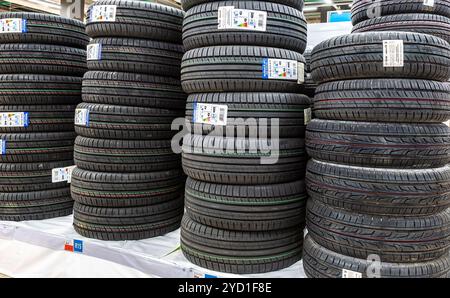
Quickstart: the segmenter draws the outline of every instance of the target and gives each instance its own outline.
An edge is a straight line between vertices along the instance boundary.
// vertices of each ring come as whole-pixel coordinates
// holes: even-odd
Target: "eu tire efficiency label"
[[[223,6],[218,9],[218,29],[221,30],[227,29],[240,30],[263,31],[266,31],[267,23],[267,12],[263,11],[259,11],[242,9],[235,9],[234,6]]]
[[[89,126],[89,122],[90,114],[88,109],[76,109],[75,112],[75,121],[74,119],[75,125],[84,126]]]
[[[0,155],[5,155],[6,153],[6,140],[0,139]]]
[[[25,19],[15,18],[12,18],[8,19],[0,19],[0,33],[26,33],[27,31],[27,20]]]
[[[117,7],[116,5],[96,5],[92,7],[90,18],[90,22],[114,22],[116,21],[116,17]]]
[[[52,183],[56,183],[63,182],[71,183],[71,178],[73,170],[76,166],[68,166],[70,167],[58,168],[52,169]]]
[[[424,0],[424,4],[425,6],[434,7],[435,1],[436,0]]]
[[[298,62],[293,60],[276,59],[272,59],[264,58],[262,65],[263,70],[262,79],[292,80],[298,81]]]
[[[29,125],[29,113],[27,112],[11,112],[9,113],[0,113],[0,127],[28,127]]]
[[[196,123],[221,126],[226,126],[227,122],[228,106],[224,105],[209,104],[197,103],[195,101],[194,105],[193,118],[193,122]]]
[[[87,61],[97,60],[101,60],[102,54],[102,44],[91,44],[87,46]]]
[[[403,40],[384,40],[383,43],[383,66],[386,67],[404,67],[404,45]]]
[[[362,278],[362,274],[358,272],[353,271],[345,269],[343,269],[342,272],[342,278],[350,278],[348,279]]]

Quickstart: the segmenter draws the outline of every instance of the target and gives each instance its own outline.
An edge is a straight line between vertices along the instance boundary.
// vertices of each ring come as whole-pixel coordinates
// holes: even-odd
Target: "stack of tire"
[[[76,131],[78,135],[75,144],[74,156],[76,165],[72,177],[72,196],[75,201],[74,210],[74,228],[80,234],[86,237],[104,240],[136,240],[159,236],[179,228],[183,211],[184,181],[180,155],[174,154],[171,148],[171,139],[175,132],[171,132],[171,123],[176,118],[182,116],[186,101],[179,78],[181,60],[183,53],[181,35],[183,11],[166,6],[140,1],[105,0],[96,2],[89,8],[86,29],[89,36],[93,38],[88,47],[88,70],[83,79],[83,102],[77,108]]]
[[[25,13],[0,13],[0,164],[0,220],[12,221],[39,220],[72,214],[73,202],[70,195],[70,188],[68,183],[69,167],[73,165],[73,147],[75,136],[73,119],[76,106],[81,100],[81,78],[86,70],[85,49],[89,39],[85,33],[84,24],[78,21],[50,15]]]
[[[301,94],[305,59],[302,55],[306,46],[306,22],[302,13],[303,1],[284,0],[274,1],[220,1],[187,0],[181,2],[186,12],[183,29],[183,39],[186,52],[182,61],[181,79],[184,90],[189,94],[186,115],[190,133],[183,140],[183,169],[188,176],[185,199],[186,213],[183,219],[181,233],[181,248],[187,259],[196,265],[216,271],[241,274],[258,273],[280,270],[293,264],[301,258],[306,201],[306,193],[304,180],[306,161],[304,141],[305,127],[304,113],[311,105],[310,97]],[[287,76],[280,76],[265,73],[274,59],[284,65]],[[264,119],[268,120],[269,133],[253,134],[263,126]],[[278,159],[268,161],[270,154],[280,155]],[[272,123],[274,119],[279,120],[279,127]],[[238,126],[239,120],[246,125]]]
[[[450,130],[443,122],[450,119],[450,87],[445,83],[450,77],[450,45],[443,39],[419,33],[401,32],[369,32],[336,37],[320,44],[312,52],[312,76],[320,84],[315,95],[314,112],[319,119],[313,120],[307,128],[306,141],[308,154],[312,157],[307,170],[307,186],[310,199],[307,208],[307,223],[308,235],[305,240],[304,255],[304,268],[308,277],[403,277],[447,277],[450,269],[450,166]],[[400,65],[392,66],[388,57],[393,53],[402,54],[395,59]],[[391,41],[396,45],[393,52],[389,49]]]
[[[318,84],[314,82],[313,78],[311,74],[311,56],[312,50],[311,48],[307,48],[304,54],[305,60],[306,60],[305,67],[305,80],[303,92],[306,96],[307,95],[312,98],[314,97]]]

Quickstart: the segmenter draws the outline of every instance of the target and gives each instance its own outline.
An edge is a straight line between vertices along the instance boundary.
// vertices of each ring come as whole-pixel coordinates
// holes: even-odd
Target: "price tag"
[[[271,59],[265,58],[262,65],[263,71],[262,79],[267,79],[291,80],[294,80],[298,81],[298,62],[293,60],[275,59]]]
[[[349,278],[353,279],[358,278],[362,278],[362,274],[358,272],[353,271],[345,269],[343,269],[342,272],[342,278]]]
[[[427,6],[434,7],[435,1],[436,0],[424,0],[424,5]]]
[[[28,127],[29,125],[29,113],[27,112],[11,112],[9,113],[0,113],[0,127]]]
[[[89,126],[89,122],[90,114],[88,109],[76,109],[75,112],[75,125],[85,126]]]
[[[404,65],[404,47],[403,40],[384,40],[383,43],[383,63],[384,67],[403,67]]]
[[[92,8],[90,18],[90,22],[114,22],[116,21],[116,17],[117,7],[116,5],[97,5]]]
[[[250,10],[242,9],[235,9],[234,6],[225,6],[218,9],[218,30],[228,29],[241,30],[262,31],[266,31],[267,23],[267,12],[263,11]]]
[[[304,110],[304,124],[307,125],[312,121],[312,109],[310,108]]]
[[[15,18],[12,18],[8,19],[0,19],[0,33],[26,33],[27,31],[27,20],[25,19]]]
[[[76,166],[68,166],[70,167],[58,168],[52,169],[52,183],[58,183],[67,181],[67,183],[71,183],[71,178],[73,170]]]
[[[227,117],[228,109],[227,105],[205,104],[195,102],[194,104],[193,119],[194,123],[209,124],[209,125],[226,126],[227,124]]]
[[[4,140],[0,139],[0,155],[5,155],[6,153],[6,140]]]
[[[102,48],[102,44],[91,44],[87,46],[87,59],[88,61],[97,60],[101,60]]]

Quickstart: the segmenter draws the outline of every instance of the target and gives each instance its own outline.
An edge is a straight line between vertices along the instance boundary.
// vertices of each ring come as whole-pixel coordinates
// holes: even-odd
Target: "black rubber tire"
[[[247,45],[274,47],[292,50],[301,53],[305,51],[307,40],[307,27],[306,20],[302,12],[296,9],[287,6],[269,2],[261,1],[215,1],[211,3],[201,4],[190,9],[186,14],[183,25],[183,41],[185,49],[188,50],[209,46],[226,45]],[[218,29],[218,12],[219,8],[225,6],[233,6],[237,9],[241,9],[261,11],[265,11],[267,15],[266,31],[237,30],[227,29]]]
[[[408,79],[368,79],[366,80],[352,80],[331,82],[322,84],[316,89],[316,95],[314,99],[314,112],[317,117],[323,119],[357,121],[425,123],[441,123],[450,119],[450,84],[435,81]]]
[[[87,34],[91,37],[122,37],[139,38],[172,42],[181,44],[182,38],[182,23],[184,15],[183,11],[164,5],[139,1],[117,0],[100,0],[90,6],[87,13],[86,28]],[[100,5],[117,5],[115,22],[94,22],[91,19],[91,12],[94,6]]]
[[[306,178],[308,193],[311,198],[331,206],[349,211],[361,213],[400,216],[415,216],[435,214],[450,208],[450,166],[433,169],[418,170],[378,169],[340,165],[311,160],[308,165]]]
[[[315,47],[312,53],[312,74],[314,81],[321,83],[329,81],[352,79],[379,78],[407,78],[446,81],[450,78],[450,44],[439,38],[425,34],[406,32],[369,32],[367,33],[359,33],[335,37],[321,43]],[[404,67],[383,67],[383,40],[403,40],[404,46]]]
[[[357,33],[379,31],[393,31],[414,32],[432,35],[443,39],[450,43],[450,18],[442,16],[429,14],[404,14],[400,15],[393,15],[367,20],[360,23],[353,27],[352,33]]]
[[[75,130],[77,134],[86,137],[105,139],[137,140],[170,139],[177,133],[171,130],[171,124],[173,120],[180,116],[179,112],[171,110],[120,106],[106,105],[86,103],[82,103],[76,108],[89,110],[89,126],[75,125]]]
[[[73,165],[73,160],[69,160],[65,161],[48,162],[26,163],[0,163],[0,192],[10,193],[11,192],[31,192],[54,189],[68,187],[67,182],[52,183],[52,169],[57,168],[61,168],[71,166]]]
[[[75,133],[73,132],[52,132],[50,133],[30,133],[8,134],[0,134],[0,138],[6,143],[5,145],[6,151],[4,155],[0,155],[0,163],[19,163],[70,160],[73,158],[73,148]]]
[[[82,76],[86,70],[86,51],[80,49],[60,46],[41,44],[0,44],[0,56],[4,57],[0,63],[0,74],[47,74],[73,76]]]
[[[186,53],[183,58],[181,74],[182,85],[185,92],[190,93],[219,92],[291,92],[293,93],[301,91],[302,87],[296,80],[267,80],[263,79],[263,59],[267,58],[272,59],[281,59],[294,60],[305,64],[304,58],[301,54],[291,51],[282,49],[250,46],[214,46],[191,50]]]
[[[28,113],[29,125],[26,127],[0,127],[0,133],[9,133],[32,132],[53,132],[74,131],[74,124],[75,105],[0,105],[0,113],[12,113],[10,112],[19,113]]]
[[[444,124],[408,124],[338,121],[332,120],[324,120],[314,119],[308,126],[306,136],[306,146],[309,157],[324,161],[349,165],[372,167],[394,168],[398,169],[415,168],[423,169],[440,167],[450,163],[450,128]]]
[[[307,206],[307,226],[308,232],[318,244],[335,252],[360,259],[366,259],[373,254],[378,255],[382,262],[407,263],[422,262],[434,260],[445,254],[449,254],[450,242],[450,209],[435,214],[416,217],[411,217],[364,214],[353,211],[347,211],[326,205],[316,200],[310,199]]]
[[[303,261],[304,270],[308,278],[342,278],[343,273],[343,269],[361,273],[363,278],[367,278],[370,272],[373,274],[370,269],[374,267],[375,263],[367,260],[354,258],[337,253],[320,246],[310,235],[307,235],[304,242]],[[450,271],[450,255],[447,254],[437,259],[428,262],[410,263],[395,263],[381,262],[379,277],[384,278],[446,278]]]
[[[0,75],[0,105],[42,105],[63,104],[68,105],[81,103],[81,86],[82,82],[80,77],[59,76],[45,75],[21,74]]]
[[[301,180],[304,176],[304,171],[307,158],[304,147],[304,139],[279,139],[279,151],[274,152],[270,152],[263,146],[271,142],[266,139],[230,138],[215,136],[188,135],[184,137],[183,148],[183,167],[186,174],[190,177],[197,180],[214,183],[246,185],[283,183]],[[267,164],[269,162],[275,160],[269,160],[268,153],[279,153],[279,158],[275,163]],[[266,163],[262,165],[262,157],[267,157]],[[253,150],[249,150],[251,145]]]
[[[188,178],[186,182],[185,201],[187,213],[192,220],[205,225],[221,229],[239,231],[258,231],[277,230],[305,225],[305,211],[307,197],[304,181],[297,181],[290,183],[252,186],[242,185],[228,185],[207,183]]]
[[[174,154],[171,148],[171,140],[161,141],[157,140],[153,141],[129,140],[111,140],[87,138],[79,136],[75,141],[74,156],[75,163],[79,168],[92,171],[103,172],[123,172],[127,173],[160,171],[181,168],[181,159],[180,155]]]
[[[14,19],[16,18],[26,20],[26,33],[2,33],[0,36],[1,43],[33,43],[42,44],[61,45],[85,49],[87,44],[89,43],[89,38],[85,32],[85,26],[83,22],[76,20],[54,15],[28,12],[2,12],[0,15],[0,19]]]
[[[234,131],[235,135],[239,135],[235,125],[230,125],[238,119],[243,119],[245,123],[250,124],[245,126],[245,135],[248,136],[251,131],[259,132],[260,127],[266,119],[267,123],[267,136],[271,136],[271,121],[274,119],[279,119],[279,129],[277,132],[281,138],[304,138],[306,126],[304,117],[305,109],[312,107],[312,100],[308,97],[304,95],[291,93],[260,93],[238,92],[230,93],[213,93],[193,94],[188,97],[186,109],[186,118],[191,124],[191,131],[194,131],[194,126],[201,126],[200,130],[204,134],[209,134],[218,127],[206,124],[197,124],[193,123],[195,103],[225,105],[228,107],[227,118],[227,126],[222,126],[224,136],[229,131]],[[251,124],[255,118],[256,123]],[[243,127],[243,124],[238,127]]]
[[[141,74],[125,73],[88,71],[83,78],[83,102],[117,105],[145,107],[178,109],[184,110],[186,102],[186,96],[181,88],[181,84],[178,79],[160,76],[153,76]]]
[[[118,72],[141,73],[145,74],[162,75],[180,78],[180,67],[181,61],[184,51],[182,45],[168,43],[142,39],[124,38],[95,38],[89,44],[101,44],[101,60],[87,60],[87,69],[92,70]]]
[[[446,17],[450,17],[450,4],[448,0],[435,0],[434,5],[430,6],[424,5],[424,0],[377,0],[377,2],[365,0],[355,0],[351,9],[352,13],[352,22],[354,26],[364,20],[372,19],[375,17],[380,17],[389,15],[410,14],[408,13],[423,14],[432,14],[441,15]],[[379,15],[374,14],[375,10],[374,11],[375,6],[379,8]]]
[[[266,2],[269,2],[281,4],[285,5],[290,6],[299,10],[303,10],[304,4],[304,0],[269,0]],[[187,11],[193,7],[197,5],[205,3],[210,2],[209,0],[181,0],[181,4],[184,10]],[[228,2],[232,3],[241,1],[239,0],[235,0],[231,1],[221,1],[224,2],[228,5]]]
[[[73,201],[70,195],[70,188],[68,187],[58,189],[41,191],[20,193],[0,193],[0,220],[9,221],[17,221],[40,220],[64,216],[71,214],[73,207]]]
[[[184,180],[181,169],[175,169],[167,171],[144,173],[116,173],[94,172],[81,169],[77,167],[72,172],[71,190],[73,199],[77,202],[86,205],[100,207],[131,207],[153,205],[183,197],[184,187]]]
[[[279,270],[289,267],[301,259],[303,239],[302,231],[300,227],[285,230],[256,232],[242,231],[233,231],[217,229],[197,223],[185,215],[181,224],[181,248],[183,253],[188,260],[194,264],[207,269],[222,272],[240,274],[262,273]]]

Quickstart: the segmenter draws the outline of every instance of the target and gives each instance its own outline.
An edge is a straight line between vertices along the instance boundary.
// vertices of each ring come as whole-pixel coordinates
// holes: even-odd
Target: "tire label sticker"
[[[88,109],[76,109],[75,112],[75,125],[84,126],[89,126],[89,122],[90,114]]]
[[[71,183],[71,178],[73,170],[76,166],[68,166],[70,167],[58,168],[52,169],[52,183],[56,183],[63,182],[67,181],[67,183]]]
[[[87,46],[87,61],[97,60],[101,60],[102,54],[102,44],[91,44]]]
[[[27,31],[27,20],[25,19],[16,18],[13,18],[9,19],[0,19],[0,33],[26,33]]]
[[[198,123],[212,125],[222,126],[226,126],[227,122],[228,106],[226,105],[206,104],[194,102],[193,121],[194,123]]]
[[[353,279],[358,278],[362,278],[362,274],[358,272],[353,271],[345,269],[343,269],[342,272],[342,278],[348,278]]]
[[[90,17],[90,22],[115,22],[116,20],[117,5],[97,5],[92,8],[92,9]]]
[[[0,113],[0,127],[28,127],[29,125],[29,113],[27,112],[11,112],[9,113]]]
[[[262,31],[266,31],[267,23],[267,12],[263,11],[250,10],[242,9],[235,9],[234,6],[223,6],[218,9],[218,30],[229,29],[241,30]]]
[[[297,83],[299,84],[303,84],[305,81],[305,64],[300,62],[298,62],[298,72],[297,70],[298,75],[298,79]]]
[[[404,67],[404,47],[403,40],[384,40],[383,43],[383,63],[384,67]]]
[[[293,80],[298,81],[298,62],[293,60],[275,59],[264,58],[262,66],[263,70],[262,78],[265,79]]]
[[[312,118],[312,109],[310,108],[304,110],[304,125],[308,125],[311,122]]]
[[[436,0],[424,0],[424,5],[427,6],[434,7],[435,1]]]
[[[0,139],[0,155],[5,155],[6,153],[6,140],[4,140]]]
[[[64,250],[69,252],[82,253],[83,253],[83,242],[82,240],[78,240],[75,239],[71,240],[66,240],[64,246]]]

